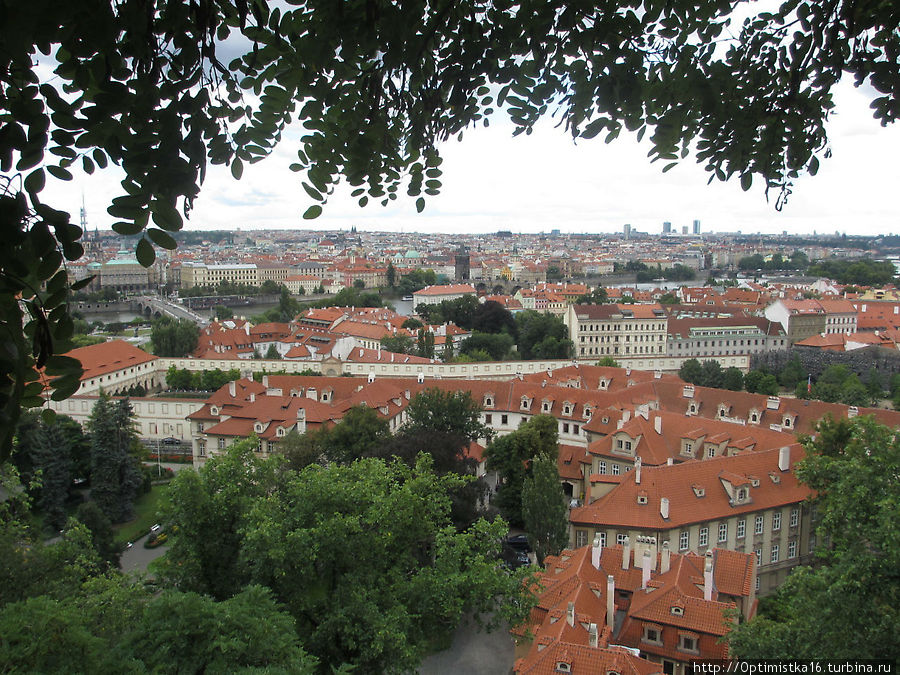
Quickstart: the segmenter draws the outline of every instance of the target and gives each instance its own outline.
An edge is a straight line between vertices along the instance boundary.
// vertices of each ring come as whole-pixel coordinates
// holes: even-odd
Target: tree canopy
[[[552,115],[572,138],[616,137],[625,129],[649,140],[651,159],[669,168],[692,152],[715,181],[737,176],[748,190],[755,176],[783,202],[800,172],[814,173],[829,151],[825,123],[833,109],[832,90],[844,73],[873,89],[872,114],[884,124],[900,116],[897,15],[888,4],[786,0],[772,12],[750,6],[750,2],[658,3],[642,0],[619,3],[558,4],[355,0],[338,3],[314,1],[285,7],[262,0],[137,3],[5,2],[2,11],[8,30],[0,59],[0,236],[6,245],[0,251],[0,319],[11,334],[11,348],[0,355],[0,425],[5,459],[20,405],[41,405],[33,364],[46,368],[60,399],[78,388],[78,363],[59,358],[73,332],[64,303],[70,284],[62,263],[82,256],[81,231],[64,212],[41,200],[48,179],[71,180],[75,168],[88,174],[114,163],[123,169],[122,191],[108,209],[118,233],[135,236],[137,260],[150,266],[157,247],[172,250],[210,164],[227,165],[238,180],[245,166],[271,154],[290,122],[300,121],[304,129],[293,170],[305,175],[300,185],[313,202],[303,217],[316,218],[338,181],[345,180],[362,206],[371,199],[386,204],[404,190],[420,211],[441,186],[440,143],[504,110],[518,133],[529,133],[540,118]],[[747,14],[738,27],[736,5]]]

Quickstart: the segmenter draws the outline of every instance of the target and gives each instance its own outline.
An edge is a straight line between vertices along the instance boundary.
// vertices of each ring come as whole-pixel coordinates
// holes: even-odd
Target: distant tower
[[[688,227],[689,226],[686,225],[682,226],[682,233],[683,235],[687,235],[688,233]]]
[[[696,219],[694,220],[693,221],[693,234],[695,235],[699,235],[700,233],[700,220]]]
[[[461,282],[470,280],[470,256],[468,250],[465,246],[461,246],[456,252],[454,261],[455,265],[455,277],[457,281]]]
[[[80,224],[82,229],[82,233],[86,235],[87,229],[87,216],[85,202],[84,198],[84,194],[82,194],[82,204],[80,210]]]
[[[631,235],[631,225],[629,224],[625,224],[623,228],[623,233],[624,237],[626,240],[630,239]]]
[[[663,235],[667,235],[672,233],[672,226],[671,222],[667,221],[663,221]]]

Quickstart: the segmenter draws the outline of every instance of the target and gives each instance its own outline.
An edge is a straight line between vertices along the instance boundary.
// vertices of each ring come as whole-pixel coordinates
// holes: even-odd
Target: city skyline
[[[444,157],[441,195],[426,198],[425,211],[417,215],[413,199],[402,193],[386,208],[374,203],[359,209],[345,185],[337,188],[319,219],[304,221],[300,215],[313,203],[300,186],[301,176],[286,169],[296,156],[298,130],[289,130],[273,155],[257,165],[245,166],[242,181],[235,181],[226,167],[211,167],[186,229],[294,229],[390,231],[480,234],[506,230],[517,232],[621,233],[627,223],[633,232],[662,233],[663,221],[670,221],[675,234],[700,219],[702,233],[718,232],[810,234],[814,233],[885,234],[900,231],[900,209],[893,194],[895,179],[886,162],[900,150],[900,127],[881,127],[868,112],[869,93],[843,84],[836,93],[836,108],[828,129],[834,157],[822,161],[818,175],[798,177],[788,203],[780,213],[774,207],[777,194],[770,194],[768,203],[758,178],[748,192],[742,192],[737,180],[706,184],[709,174],[689,156],[665,175],[646,158],[647,143],[639,144],[626,132],[610,145],[598,139],[575,142],[549,121],[542,122],[531,136],[511,137],[512,127],[502,116],[492,120],[491,127],[466,130],[463,141],[450,140],[440,148]],[[88,176],[76,172],[73,182],[48,184],[50,203],[68,210],[76,223],[83,192],[89,228],[108,229],[115,220],[105,212],[110,200],[119,194],[117,170]]]

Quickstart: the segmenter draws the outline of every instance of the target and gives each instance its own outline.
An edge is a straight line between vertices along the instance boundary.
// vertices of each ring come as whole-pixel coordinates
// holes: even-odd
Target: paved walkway
[[[124,551],[121,557],[120,562],[122,572],[126,573],[133,572],[146,572],[148,564],[153,560],[164,555],[169,547],[163,545],[153,549],[147,549],[143,545],[147,538],[147,535],[135,541],[132,547]]]
[[[433,654],[426,658],[419,670],[420,675],[506,675],[511,671],[514,661],[514,643],[508,631],[508,627],[504,625],[490,633],[479,631],[478,626],[473,620],[467,619],[455,632],[451,647],[441,652]]]

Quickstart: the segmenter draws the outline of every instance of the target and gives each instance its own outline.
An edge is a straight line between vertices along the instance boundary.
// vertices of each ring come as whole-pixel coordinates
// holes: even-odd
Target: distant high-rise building
[[[667,221],[663,221],[663,234],[671,234],[672,232],[672,226],[671,222]]]
[[[456,251],[454,260],[455,268],[455,280],[461,282],[470,280],[470,256],[467,247],[462,247]]]
[[[682,234],[684,235],[688,234],[688,226],[684,225],[686,226],[682,226]]]
[[[700,220],[696,219],[694,220],[693,221],[693,234],[695,235],[699,235],[700,233]]]
[[[629,224],[625,224],[623,228],[623,234],[625,239],[630,239],[631,235],[631,225]]]

